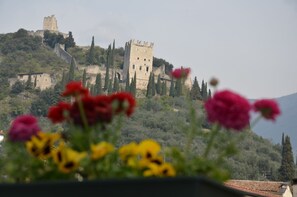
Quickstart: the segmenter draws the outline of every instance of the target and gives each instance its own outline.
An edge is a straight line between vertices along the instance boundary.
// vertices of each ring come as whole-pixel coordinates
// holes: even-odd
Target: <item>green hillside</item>
[[[68,68],[67,64],[56,56],[51,49],[43,44],[41,37],[34,36],[28,35],[28,31],[21,29],[14,33],[4,34],[0,34],[0,77],[16,77],[16,74],[20,73],[37,72],[44,72],[52,74],[56,73],[60,73],[66,68]]]
[[[23,84],[19,84],[9,88],[8,78],[15,77],[18,73],[39,72],[46,72],[56,76],[62,76],[63,71],[69,69],[69,66],[55,55],[51,49],[42,43],[41,38],[28,35],[26,31],[22,29],[15,33],[5,34],[0,35],[0,103],[1,107],[0,114],[0,129],[7,130],[12,119],[21,114],[31,113],[39,117],[43,130],[49,130],[51,126],[45,117],[46,116],[48,107],[58,102],[60,98],[59,95],[63,88],[59,84],[52,88],[42,91],[33,89]],[[158,141],[164,146],[184,146],[185,140],[184,126],[188,124],[189,120],[188,103],[184,97],[157,96],[150,99],[138,99],[138,106],[136,112],[130,119],[125,122],[122,132],[122,143],[134,140],[139,141],[146,138],[152,138]],[[237,179],[272,180],[277,180],[277,172],[281,162],[281,149],[279,145],[274,145],[271,142],[260,137],[250,131],[237,134],[225,132],[223,136],[226,141],[233,141],[238,145],[239,151],[235,157],[225,159],[232,172],[232,177]],[[70,48],[69,51],[76,59],[79,64],[85,64],[85,55],[89,49],[80,47]],[[193,147],[193,152],[199,154],[205,145],[204,135],[195,137]],[[123,48],[115,49],[115,61],[116,66],[121,67],[124,53]],[[95,47],[98,54],[98,61],[103,64],[106,60],[106,50],[99,47]],[[193,101],[197,113],[203,120],[204,114],[201,101]],[[164,64],[170,69],[174,66],[162,59],[154,59],[155,65]],[[217,151],[225,144],[218,140],[216,143]],[[204,127],[206,136],[208,123],[204,121]],[[76,72],[76,78],[81,79],[82,73]],[[56,80],[60,83],[60,78]],[[217,154],[214,150],[213,154]]]

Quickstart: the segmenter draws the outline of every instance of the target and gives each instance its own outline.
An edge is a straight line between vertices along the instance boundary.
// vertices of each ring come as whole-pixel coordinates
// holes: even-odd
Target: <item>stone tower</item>
[[[150,74],[153,70],[153,43],[139,41],[133,40],[131,40],[125,44],[124,66],[123,67],[123,80],[127,80],[127,73],[129,70],[129,79],[130,83],[136,72],[136,88],[142,90],[147,88],[147,86],[149,79]]]
[[[54,15],[50,15],[52,16],[44,17],[43,26],[43,30],[58,31],[57,21]]]

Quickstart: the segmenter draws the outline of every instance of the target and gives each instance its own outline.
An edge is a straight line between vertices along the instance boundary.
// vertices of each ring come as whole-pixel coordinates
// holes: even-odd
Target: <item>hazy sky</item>
[[[207,82],[212,76],[217,77],[220,81],[219,89],[229,88],[249,98],[256,98],[279,97],[297,92],[297,0],[151,0],[110,0],[106,1],[96,0],[0,0],[0,33],[14,32],[21,28],[34,31],[42,28],[43,18],[54,14],[58,21],[59,30],[66,33],[71,30],[77,45],[90,45],[92,36],[95,36],[95,44],[105,48],[115,39],[117,47],[124,47],[125,42],[131,39],[154,42],[154,56],[165,59],[176,67],[192,67],[192,77],[197,76],[199,83],[203,79]]]

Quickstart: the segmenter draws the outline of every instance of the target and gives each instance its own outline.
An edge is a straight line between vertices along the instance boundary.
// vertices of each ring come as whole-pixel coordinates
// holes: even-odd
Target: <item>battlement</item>
[[[50,16],[44,17],[43,26],[43,30],[58,31],[57,21],[54,15],[52,15]]]
[[[140,46],[153,48],[154,44],[155,43],[150,42],[135,40],[133,39],[129,41],[128,44],[129,45],[135,45]]]

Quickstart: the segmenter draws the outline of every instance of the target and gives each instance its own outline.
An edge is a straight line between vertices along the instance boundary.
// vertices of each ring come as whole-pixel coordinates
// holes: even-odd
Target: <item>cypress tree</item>
[[[152,91],[152,73],[150,73],[149,79],[147,87],[147,92],[146,96],[149,98],[151,98],[153,96]]]
[[[88,52],[87,57],[87,62],[86,60],[87,64],[91,65],[94,64],[95,58],[95,51],[94,46],[95,48],[94,41],[94,36],[92,36],[92,41],[91,46]]]
[[[155,96],[156,92],[156,87],[155,80],[155,76],[153,72],[151,82],[152,96]]]
[[[33,85],[31,81],[32,81],[31,70],[28,77],[28,81],[27,79],[25,89],[30,90],[28,89],[32,89],[32,85]]]
[[[208,98],[211,98],[212,94],[210,88],[208,91]]]
[[[97,95],[95,85],[90,85],[90,93],[93,95]]]
[[[207,83],[204,82],[204,80],[202,80],[201,92],[202,100],[206,100],[208,97]]]
[[[85,88],[86,84],[86,69],[84,69],[82,79],[82,84]]]
[[[292,148],[289,136],[286,136],[285,139],[282,152],[282,156],[281,165],[279,169],[279,179],[283,181],[291,181],[295,176],[295,170],[294,161],[293,157]]]
[[[173,78],[171,78],[170,90],[169,95],[169,96],[174,97],[175,95],[175,90]]]
[[[102,88],[101,75],[99,72],[96,76],[96,79],[94,87],[94,92],[95,94],[94,95],[102,94]]]
[[[204,80],[202,80],[200,92],[202,100],[203,98],[203,97],[205,86]]]
[[[111,64],[114,69],[114,61],[115,47],[115,40],[113,40],[113,44],[111,54]]]
[[[111,67],[112,63],[111,65],[112,61],[112,52],[111,45],[109,45],[107,51],[107,62],[106,60],[107,64],[107,67]]]
[[[119,82],[117,77],[115,75],[114,77],[114,81],[113,88],[113,92],[118,92],[119,90]]]
[[[35,76],[34,83],[34,88],[36,88],[37,84],[37,76]]]
[[[135,71],[134,78],[132,80],[130,87],[130,91],[133,96],[135,97],[136,95],[136,73]]]
[[[129,73],[129,69],[127,72],[126,84],[125,89],[126,92],[130,92],[130,86]]]
[[[203,100],[207,100],[208,96],[208,87],[206,82],[204,86],[204,92],[203,90],[204,95],[203,96]]]
[[[178,96],[182,96],[182,83],[181,79],[177,79],[175,85],[175,96],[180,97]]]
[[[165,96],[167,93],[167,87],[166,82],[165,80],[162,84],[161,93],[162,96]]]
[[[72,57],[69,71],[68,76],[68,82],[75,80],[74,79],[74,75],[75,65],[75,61],[73,57]]]
[[[193,84],[190,92],[190,96],[192,100],[201,100],[201,96],[200,89],[197,79],[197,77],[194,78],[194,82]]]
[[[113,81],[109,80],[108,89],[108,94],[111,94],[113,91],[112,82]]]
[[[156,93],[160,95],[161,93],[161,89],[162,87],[160,75],[159,73],[156,86]]]
[[[109,80],[110,82],[109,77],[109,68],[107,65],[106,70],[105,80],[104,87],[104,91],[106,91],[109,87]]]
[[[285,138],[284,133],[282,133],[282,139],[281,143],[282,147],[284,146]]]
[[[74,39],[71,31],[70,30],[68,36],[65,40],[65,44],[64,47],[65,51],[67,51],[69,47],[70,48],[75,46],[75,44]]]
[[[68,77],[64,70],[63,71],[62,77],[61,84],[63,90],[66,84],[68,79],[67,80]]]

